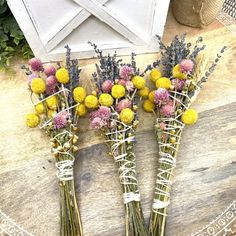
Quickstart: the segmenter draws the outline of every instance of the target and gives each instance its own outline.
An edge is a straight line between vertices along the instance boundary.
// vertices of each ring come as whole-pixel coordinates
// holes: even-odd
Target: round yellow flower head
[[[45,113],[45,108],[42,102],[39,103],[35,105],[35,110],[37,114],[41,114]]]
[[[96,96],[92,95],[87,95],[89,96],[86,96],[84,103],[87,108],[97,108],[98,106],[98,100]]]
[[[120,120],[125,124],[130,124],[134,119],[134,113],[130,108],[126,108],[122,110],[120,114]]]
[[[26,115],[26,125],[31,128],[33,128],[37,127],[40,123],[40,118],[37,114],[33,113],[30,113]]]
[[[49,109],[56,110],[57,109],[58,101],[56,96],[54,95],[52,96],[51,96],[47,98],[46,99],[46,103]]]
[[[121,85],[117,85],[117,84],[112,87],[112,92],[111,92],[113,97],[117,99],[121,98],[125,96],[125,90],[124,86]]]
[[[81,117],[82,116],[86,115],[87,111],[87,109],[84,104],[81,104],[76,107],[76,111],[77,115]]]
[[[148,99],[153,103],[154,103],[155,91],[157,90],[154,90],[150,92],[148,96]]]
[[[172,70],[172,74],[174,78],[183,79],[187,78],[186,77],[186,74],[182,73],[181,70],[180,66],[178,63],[177,66],[176,64]]]
[[[196,122],[198,119],[198,114],[196,110],[192,109],[190,109],[186,110],[183,114],[182,113],[181,120],[184,124],[189,125],[196,123]]]
[[[67,69],[65,68],[61,68],[57,70],[56,73],[56,77],[58,81],[59,82],[65,84],[69,82],[69,73]]]
[[[58,113],[54,110],[51,110],[49,109],[47,113],[48,118],[51,119]]]
[[[148,87],[144,87],[144,88],[139,90],[138,94],[142,97],[147,98],[149,94],[149,88]]]
[[[146,112],[152,112],[155,108],[155,104],[148,99],[143,102],[143,107]]]
[[[132,83],[133,83],[135,88],[139,89],[143,89],[145,87],[146,83],[145,79],[143,77],[139,76],[134,76],[132,79]]]
[[[114,100],[110,94],[106,93],[102,93],[99,97],[99,101],[100,105],[109,107],[112,106]]]
[[[155,83],[157,79],[159,79],[161,76],[161,72],[157,69],[155,68],[151,70],[150,75],[150,80]]]
[[[35,93],[37,94],[44,93],[46,89],[46,85],[44,80],[41,78],[33,78],[31,82],[31,90]]]
[[[82,87],[76,87],[73,91],[73,97],[75,101],[75,102],[80,103],[82,103],[84,100],[86,96],[86,90]]]
[[[169,89],[171,85],[171,83],[170,79],[165,77],[162,77],[156,80],[156,87],[158,88],[162,88]]]

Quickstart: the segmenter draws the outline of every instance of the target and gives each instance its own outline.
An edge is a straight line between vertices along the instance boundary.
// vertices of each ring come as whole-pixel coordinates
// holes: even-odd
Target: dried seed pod
[[[63,146],[64,148],[69,149],[71,146],[72,145],[68,142],[66,142]]]
[[[73,146],[72,150],[73,152],[77,152],[78,151],[78,147],[77,146]]]
[[[171,137],[170,140],[171,143],[176,143],[176,138],[175,137]]]
[[[79,139],[73,138],[72,141],[73,144],[76,144],[78,140]]]
[[[170,134],[175,134],[176,132],[176,130],[172,129],[174,130],[170,130]]]

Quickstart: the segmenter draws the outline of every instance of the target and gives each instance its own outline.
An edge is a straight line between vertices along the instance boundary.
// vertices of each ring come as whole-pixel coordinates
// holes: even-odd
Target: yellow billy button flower
[[[45,108],[42,102],[39,103],[35,105],[35,110],[37,114],[41,114],[45,113]]]
[[[170,79],[165,77],[162,77],[156,80],[156,87],[158,88],[162,88],[169,89],[171,85],[171,83]]]
[[[31,82],[31,90],[35,93],[37,94],[44,93],[46,89],[46,85],[44,80],[41,78],[33,78]]]
[[[51,96],[47,98],[46,99],[46,103],[49,109],[56,110],[57,109],[58,101],[56,96],[54,95],[52,96]]]
[[[148,99],[143,102],[143,107],[146,112],[152,112],[155,108],[155,104]]]
[[[135,88],[139,89],[143,89],[145,87],[146,83],[145,79],[143,77],[139,76],[134,76],[132,79],[132,83],[133,83]]]
[[[148,99],[153,103],[154,103],[155,91],[157,90],[154,90],[150,92],[148,96]]]
[[[114,100],[110,94],[106,93],[102,93],[99,97],[99,101],[100,105],[109,107],[112,106]]]
[[[172,70],[172,74],[174,78],[183,79],[187,78],[186,77],[186,74],[182,73],[181,69],[179,64],[177,64],[177,66],[176,64]]]
[[[49,109],[47,113],[48,118],[51,119],[58,113],[54,110],[51,110]]]
[[[73,91],[73,97],[75,101],[75,102],[80,103],[82,103],[84,100],[86,96],[86,90],[82,87],[76,87]]]
[[[97,108],[98,106],[98,100],[96,96],[92,95],[88,95],[88,97],[87,95],[84,101],[85,106],[88,108]]]
[[[121,98],[125,96],[125,90],[124,86],[121,85],[117,85],[117,84],[112,87],[112,92],[111,92],[113,97],[117,99]]]
[[[156,70],[155,68],[151,70],[150,75],[150,80],[155,83],[157,79],[159,79],[161,77],[161,73],[157,68]]]
[[[69,82],[69,73],[67,69],[65,68],[61,68],[57,70],[56,73],[56,77],[58,81],[59,82],[65,84]]]
[[[196,123],[196,122],[198,119],[198,112],[197,114],[196,110],[192,109],[188,109],[182,114],[181,119],[181,120],[184,124],[189,125]]]
[[[76,112],[78,116],[82,116],[86,115],[87,111],[87,109],[84,104],[81,104],[76,107]]]
[[[26,115],[26,125],[31,128],[33,128],[37,127],[40,123],[40,118],[37,114],[33,113],[30,113]]]
[[[149,93],[149,88],[148,87],[144,87],[144,88],[139,90],[138,93],[141,97],[146,98],[148,97]]]
[[[122,110],[120,114],[120,120],[125,124],[131,124],[131,123],[134,119],[134,113],[130,108],[126,108]]]

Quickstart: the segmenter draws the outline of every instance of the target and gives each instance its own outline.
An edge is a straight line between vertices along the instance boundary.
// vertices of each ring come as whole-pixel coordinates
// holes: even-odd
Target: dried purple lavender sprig
[[[69,83],[64,86],[67,88],[71,91],[77,86],[78,86],[79,82],[80,75],[81,69],[79,69],[78,59],[71,59],[71,50],[69,46],[67,45],[65,46],[66,50],[66,67],[69,72],[70,79]],[[72,97],[73,96],[70,96],[68,101],[70,106],[74,105],[74,101]]]
[[[196,58],[201,51],[205,48],[205,45],[201,46],[198,45],[203,41],[202,37],[199,37],[195,43],[194,47],[191,54],[190,53],[190,49],[192,46],[191,42],[187,43],[186,42],[186,34],[184,34],[180,36],[176,35],[174,39],[171,43],[170,46],[165,46],[163,42],[162,43],[161,38],[162,37],[158,36],[157,37],[159,41],[159,45],[161,52],[161,63],[165,69],[164,70],[164,75],[168,77],[170,77],[172,72],[172,68],[182,60],[188,58],[192,60],[195,64]]]
[[[222,56],[222,54],[226,51],[227,47],[225,46],[221,49],[220,53],[217,54],[217,56],[210,67],[209,68],[205,73],[205,74],[197,83],[198,86],[201,86],[203,82],[204,83],[205,83],[209,77],[214,71],[215,70],[217,65],[219,61]]]
[[[100,65],[96,64],[97,73],[93,73],[93,77],[96,84],[99,89],[101,89],[102,85],[105,80],[110,80],[114,83],[116,79],[119,79],[119,70],[120,66],[124,66],[124,65],[132,67],[134,70],[134,74],[139,76],[140,70],[137,68],[135,58],[136,54],[134,53],[131,54],[131,63],[121,63],[123,59],[117,59],[117,56],[116,51],[112,56],[109,54],[106,56],[103,55],[102,50],[99,50],[97,45],[93,43],[89,42],[88,42],[93,48],[99,59],[99,64]]]

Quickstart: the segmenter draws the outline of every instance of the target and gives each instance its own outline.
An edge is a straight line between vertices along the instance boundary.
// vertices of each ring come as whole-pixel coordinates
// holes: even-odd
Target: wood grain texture
[[[219,48],[225,44],[230,47],[224,58],[201,92],[198,99],[192,106],[200,112],[198,124],[185,129],[182,139],[175,174],[167,226],[167,236],[184,236],[196,231],[203,227],[223,211],[236,197],[236,100],[236,80],[235,76],[236,42],[232,35],[217,22],[203,30],[199,30],[181,26],[174,21],[173,17],[169,14],[165,34],[165,41],[169,41],[174,34],[188,31],[190,39],[201,33],[205,38],[208,45],[208,53],[212,59]],[[56,236],[59,232],[59,193],[55,174],[56,170],[51,154],[47,136],[37,129],[27,129],[24,124],[24,114],[32,110],[26,83],[23,72],[19,72],[10,79],[4,74],[0,74],[0,109],[1,113],[0,118],[0,208],[24,228],[37,236]],[[121,192],[116,165],[112,159],[107,155],[108,149],[103,143],[103,139],[100,134],[89,129],[87,119],[80,119],[79,141],[80,149],[75,165],[76,191],[86,236],[124,236],[124,209],[122,203]],[[137,142],[136,147],[138,180],[140,184],[141,198],[147,223],[150,211],[157,167],[158,149],[153,130],[153,116],[140,110],[140,125],[137,131]],[[95,59],[80,61],[83,71],[81,78],[85,79],[89,77],[94,68]],[[138,65],[143,65],[153,61],[156,55],[143,55],[137,57]],[[15,64],[16,69],[21,63],[18,59]]]

